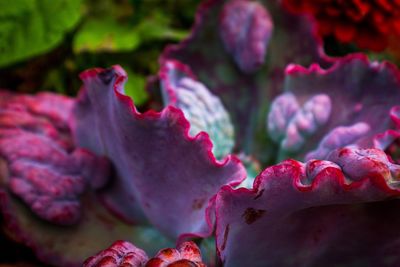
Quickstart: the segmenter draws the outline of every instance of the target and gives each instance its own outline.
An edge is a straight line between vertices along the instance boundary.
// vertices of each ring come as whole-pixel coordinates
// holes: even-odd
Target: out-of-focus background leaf
[[[156,39],[164,39],[171,37],[179,40],[184,34],[182,34],[162,25],[156,25],[163,21],[165,17],[161,16],[156,19],[160,21],[142,21],[134,26],[129,23],[119,23],[114,17],[94,18],[86,22],[82,28],[75,37],[73,45],[74,52],[102,52],[129,51],[138,48],[142,43]]]
[[[96,12],[86,20],[79,31],[74,38],[73,47],[75,53],[88,51],[89,52],[114,52],[131,51],[137,48],[144,43],[156,40],[163,40],[168,39],[172,41],[178,41],[186,35],[187,31],[173,28],[171,24],[172,20],[171,16],[159,9],[155,8],[150,10],[143,17],[143,13],[134,12],[134,6],[127,4],[115,7],[111,2],[106,2],[101,9]],[[136,5],[136,9],[140,9],[140,5]]]
[[[0,66],[2,67],[27,58],[41,54],[57,46],[63,39],[65,33],[76,26],[81,17],[81,0],[16,0],[8,1],[2,0],[0,4]]]
[[[147,75],[155,74],[158,68],[158,59],[159,55],[166,44],[180,41],[187,36],[192,25],[196,8],[201,0],[55,0],[0,0],[0,87],[22,92],[53,91],[74,96],[81,86],[78,75],[82,70],[93,67],[108,67],[115,64],[119,64],[128,71],[129,79],[126,86],[126,93],[133,97],[137,105],[143,105],[148,99],[148,95],[145,89]]]

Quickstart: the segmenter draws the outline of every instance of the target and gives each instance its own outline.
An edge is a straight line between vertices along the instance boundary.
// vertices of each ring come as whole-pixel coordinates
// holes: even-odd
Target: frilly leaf
[[[375,176],[381,176],[390,187],[395,187],[399,185],[400,171],[400,165],[391,163],[387,156],[383,151],[374,149],[359,149],[343,148],[341,149],[332,151],[328,156],[328,160],[334,162],[341,167],[342,171],[354,181],[359,181],[366,178],[374,179]]]
[[[228,156],[221,162],[216,161],[211,151],[212,145],[208,135],[203,132],[192,138],[188,134],[190,126],[180,109],[169,106],[159,113],[151,111],[142,114],[137,111],[130,98],[124,95],[123,90],[126,74],[118,65],[108,70],[98,69],[88,70],[81,74],[86,91],[82,93],[75,109],[75,134],[78,144],[102,155],[108,156],[115,165],[118,177],[104,194],[103,199],[112,210],[129,221],[139,220],[137,212],[142,210],[153,225],[173,238],[186,233],[202,236],[210,235],[210,221],[205,221],[205,213],[208,209],[209,201],[224,184],[239,184],[246,174],[244,168],[236,157]]]
[[[389,162],[384,152],[376,149],[356,149],[345,148],[333,152],[329,157],[330,161],[312,160],[304,164],[293,160],[288,160],[264,170],[256,179],[253,189],[233,189],[227,186],[220,191],[216,199],[216,214],[217,224],[216,231],[218,252],[225,266],[353,266],[398,266],[400,259],[397,249],[400,243],[397,231],[400,218],[396,212],[400,204],[399,200],[392,198],[400,195],[398,187],[400,166]]]
[[[43,0],[38,1],[22,0],[15,0],[12,5],[8,2],[0,2],[0,18],[1,22],[0,29],[0,52],[2,56],[0,59],[0,65],[2,67],[45,52],[51,49],[57,45],[63,40],[65,33],[71,30],[79,21],[81,17],[81,0],[63,0],[59,1]]]
[[[165,104],[174,106],[182,110],[186,118],[190,124],[190,135],[195,136],[202,131],[207,132],[213,142],[213,154],[219,159],[224,157],[231,153],[234,145],[234,130],[229,115],[222,104],[218,97],[210,93],[208,89],[194,78],[188,67],[181,64],[175,61],[168,61],[160,71],[161,87]]]
[[[290,65],[286,71],[285,92],[276,98],[271,106],[268,119],[268,128],[271,136],[280,146],[280,158],[294,157],[302,159],[325,159],[329,152],[338,148],[351,145],[361,148],[373,147],[385,150],[398,136],[399,125],[398,103],[400,103],[400,72],[396,67],[388,63],[369,62],[364,55],[352,55],[338,60],[331,68],[324,70],[317,65],[313,65],[307,69],[297,65]],[[316,97],[323,101],[315,102]]]
[[[87,259],[82,266],[87,267],[107,267],[111,266],[120,267],[126,266],[137,267],[164,267],[168,266],[199,267],[206,267],[206,265],[202,262],[200,250],[194,242],[183,242],[176,248],[166,248],[159,251],[154,258],[148,260],[148,258],[144,251],[125,241],[115,241],[110,247]]]
[[[179,266],[202,267],[207,267],[202,261],[201,253],[200,250],[194,242],[188,241],[190,242],[184,242],[178,245],[176,249],[169,248],[160,250],[155,257],[151,259],[147,262],[146,267],[154,267],[175,266]]]
[[[144,251],[136,247],[129,242],[125,241],[116,241],[108,248],[89,258],[83,263],[83,267],[111,267],[109,266],[118,267],[128,266],[133,267],[141,267],[148,261],[148,257]]]
[[[254,1],[238,0],[230,1],[208,0],[201,3],[196,16],[196,21],[190,36],[180,44],[168,46],[162,55],[160,60],[162,67],[169,59],[177,60],[191,67],[199,82],[203,83],[213,94],[219,97],[230,115],[235,128],[236,146],[248,154],[257,154],[258,158],[264,162],[270,160],[273,155],[271,150],[265,149],[269,144],[262,126],[258,128],[254,125],[262,125],[267,107],[271,98],[281,91],[285,66],[290,63],[309,64],[313,62],[328,64],[325,56],[321,55],[320,41],[316,39],[310,22],[304,17],[291,15],[282,10],[278,1]],[[252,28],[248,30],[248,25],[270,25],[259,21],[269,21],[269,18],[264,18],[268,12],[271,16],[274,27],[273,35],[269,37],[270,31],[262,28]],[[238,61],[242,69],[251,69],[252,73],[244,72],[236,65]],[[266,62],[262,66],[258,66],[258,62]],[[233,19],[237,17],[241,17],[240,22]],[[247,33],[242,36],[234,36],[243,33]],[[233,53],[236,59],[231,58]]]
[[[16,195],[22,199],[31,209],[38,216],[53,223],[64,225],[76,224],[81,215],[81,206],[79,197],[85,190],[89,184],[96,188],[101,187],[106,182],[109,172],[109,162],[104,158],[99,158],[87,151],[74,147],[67,123],[67,118],[71,111],[73,100],[66,97],[43,93],[36,96],[19,95],[1,91],[0,110],[0,159],[4,160],[7,170],[3,183]]]

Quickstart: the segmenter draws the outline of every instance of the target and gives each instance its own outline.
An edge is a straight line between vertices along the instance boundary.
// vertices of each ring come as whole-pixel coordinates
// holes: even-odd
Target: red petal
[[[356,31],[355,27],[353,25],[347,24],[337,24],[334,29],[335,37],[340,41],[344,43],[346,43],[352,41],[355,35]]]

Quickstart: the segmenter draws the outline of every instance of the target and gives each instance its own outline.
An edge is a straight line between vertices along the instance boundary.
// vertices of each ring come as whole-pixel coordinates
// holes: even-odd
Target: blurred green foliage
[[[124,88],[127,95],[131,96],[134,101],[136,105],[140,105],[144,103],[148,100],[149,95],[145,89],[146,83],[146,78],[143,76],[137,74],[132,71],[131,68],[125,68],[125,72],[126,71],[129,78]]]
[[[120,51],[129,51],[137,48],[143,43],[158,39],[161,40],[166,39],[178,41],[186,35],[188,31],[176,29],[171,26],[172,19],[168,14],[159,8],[146,9],[147,12],[138,10],[140,6],[127,3],[116,5],[110,1],[102,3],[104,5],[96,6],[96,10],[91,9],[91,14],[84,23],[77,34],[74,38],[73,48],[76,53],[85,51],[94,52],[106,51],[111,52]]]
[[[39,54],[47,51],[53,48],[63,40],[65,32],[76,26],[81,17],[81,0],[14,0],[10,1],[4,0],[0,0],[0,66],[4,66]]]
[[[132,97],[137,105],[144,104],[148,98],[145,88],[147,75],[155,74],[158,68],[158,59],[159,55],[166,44],[179,41],[187,35],[193,22],[195,11],[200,0],[16,0],[12,1],[0,0],[0,88],[8,88],[19,91],[32,93],[37,91],[48,90],[71,95],[75,95],[81,84],[77,76],[82,70],[93,67],[108,67],[115,64],[120,64],[128,73],[129,77],[126,87],[126,93]]]

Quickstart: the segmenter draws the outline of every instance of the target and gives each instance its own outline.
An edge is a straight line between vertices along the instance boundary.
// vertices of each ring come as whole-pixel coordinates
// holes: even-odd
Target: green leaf
[[[85,23],[77,34],[74,39],[73,48],[76,53],[87,51],[91,52],[108,51],[110,52],[115,51],[127,51],[135,49],[140,44],[139,37],[132,26],[120,24],[111,17],[107,17],[105,18],[93,18],[85,22]]]
[[[138,24],[136,28],[141,37],[145,40],[164,39],[168,39],[174,41],[178,41],[182,39],[186,36],[188,32],[184,30],[173,29],[170,25],[170,19],[164,14],[160,12],[153,12],[151,19],[145,19]]]
[[[119,20],[111,16],[89,18],[84,24],[75,37],[73,45],[73,49],[77,53],[86,51],[91,52],[125,52],[134,50],[143,43],[149,41],[166,39],[176,41],[181,40],[188,32],[174,29],[169,26],[169,22],[166,15],[157,14],[144,18],[135,25],[133,25],[126,20]]]
[[[149,95],[145,88],[146,82],[146,78],[143,76],[134,73],[129,67],[125,66],[124,67],[129,77],[125,85],[125,94],[131,97],[136,105],[139,106],[143,104],[148,100],[149,96]]]
[[[13,0],[12,2],[6,1],[0,1],[0,66],[4,66],[47,52],[56,46],[63,40],[65,33],[73,28],[78,22],[81,16],[81,0]]]

